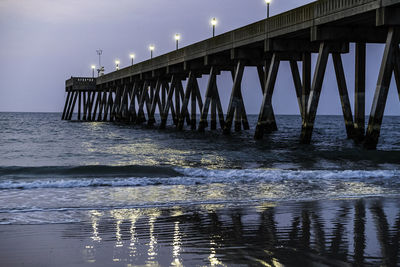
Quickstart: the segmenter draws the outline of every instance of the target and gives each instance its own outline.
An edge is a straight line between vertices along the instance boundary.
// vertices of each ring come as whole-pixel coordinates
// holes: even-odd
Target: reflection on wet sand
[[[162,208],[124,209],[105,211],[88,211],[88,226],[78,229],[91,229],[91,233],[87,233],[83,254],[85,262],[94,262],[101,256],[103,264],[106,257],[103,251],[112,251],[109,261],[122,262],[130,266],[190,266],[194,265],[209,266],[229,266],[241,264],[259,266],[301,266],[314,265],[345,266],[349,264],[357,266],[370,265],[396,266],[400,264],[399,253],[400,229],[400,202],[396,201],[387,204],[385,199],[366,199],[362,200],[341,200],[318,202],[283,203],[276,205],[268,203],[251,206],[242,205],[238,206],[208,205],[187,208],[183,207]],[[74,226],[70,231],[78,231]],[[82,232],[79,237],[86,236]]]

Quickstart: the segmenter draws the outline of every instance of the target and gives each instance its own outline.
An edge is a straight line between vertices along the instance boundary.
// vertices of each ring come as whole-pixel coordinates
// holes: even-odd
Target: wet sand
[[[84,212],[79,223],[30,225],[0,225],[0,266],[183,266],[282,266],[319,266],[376,265],[396,266],[400,264],[399,253],[400,231],[400,200],[396,198],[375,198],[292,202],[278,202],[234,204],[208,204],[196,206],[156,207],[132,209],[94,210]]]

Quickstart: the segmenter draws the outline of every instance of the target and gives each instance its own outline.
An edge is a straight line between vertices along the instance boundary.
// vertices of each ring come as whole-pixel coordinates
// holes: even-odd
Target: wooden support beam
[[[107,93],[104,91],[105,92],[101,92],[101,95],[99,107],[99,112],[98,116],[97,121],[103,121],[103,114],[105,111],[106,97]]]
[[[191,98],[191,130],[195,130],[196,128],[197,113],[196,104],[196,97],[195,86],[193,83],[192,87]]]
[[[109,96],[110,92],[109,91],[105,91],[104,94],[104,102],[103,106],[104,108],[103,112],[103,116],[102,120],[105,121],[109,120],[108,119],[108,113],[109,107],[108,109],[109,101]]]
[[[179,83],[179,86],[180,98],[181,101],[183,104],[185,95],[184,90],[182,84],[183,83]],[[183,115],[183,120],[185,120],[186,118],[187,125],[190,125],[190,113],[189,115],[188,110],[185,111],[187,112],[182,113]],[[179,114],[177,114],[178,118],[178,124],[179,122],[179,117],[181,113],[180,109],[179,112]]]
[[[182,82],[180,80],[176,82],[175,93],[175,117],[174,122],[175,126],[179,126],[176,124],[178,124],[180,112],[180,102],[181,100],[180,95],[182,86]]]
[[[120,94],[119,101],[119,105],[117,105],[116,113],[116,117],[118,121],[123,121],[123,116],[122,116],[124,105],[124,103],[126,95],[126,84],[124,84],[123,88]]]
[[[157,105],[157,104],[159,101],[160,90],[161,88],[162,83],[160,79],[158,77],[155,88],[155,92],[153,93],[153,97],[151,105],[151,109],[149,114],[148,125],[153,125],[155,122],[155,112]]]
[[[199,108],[200,113],[201,112],[203,108],[203,104],[199,88],[198,83],[196,77],[193,82],[193,85],[191,97],[191,130],[196,130],[197,126],[196,121],[197,120],[196,101],[197,99],[197,104]]]
[[[309,144],[311,141],[314,123],[316,116],[321,91],[327,64],[329,53],[329,49],[328,45],[323,41],[320,45],[320,49],[317,62],[313,80],[312,87],[309,98],[307,106],[307,113],[305,122],[303,122],[301,136],[301,142],[304,144]]]
[[[103,121],[107,121],[107,117],[108,111],[107,106],[108,108],[108,99],[109,99],[108,95],[108,91],[106,91],[104,92],[103,101],[103,115],[102,119]]]
[[[71,96],[71,92],[69,91],[68,90],[67,96],[64,107],[62,116],[62,120],[66,119],[65,118],[65,116],[69,102],[70,96]]]
[[[106,99],[104,107],[104,112],[103,121],[107,121],[108,117],[109,109],[110,109],[110,105],[112,105],[112,93],[111,88],[109,91],[105,93],[106,95]]]
[[[120,100],[120,94],[121,89],[120,86],[117,86],[115,92],[115,99],[113,105],[111,107],[110,117],[110,121],[119,121],[119,119],[117,115],[117,112],[119,108]]]
[[[262,94],[264,94],[266,81],[267,80],[270,67],[271,63],[271,59],[266,59],[264,62],[265,69],[261,66],[257,66],[258,75],[261,88]],[[276,123],[275,115],[272,107],[271,105],[271,109],[268,114],[269,114],[270,118],[268,120],[268,125],[266,125],[266,132],[277,131],[278,129]]]
[[[236,96],[240,103],[238,105],[235,109],[235,115],[234,128],[236,132],[240,132],[241,130],[241,126],[243,123],[243,129],[248,130],[249,130],[249,125],[246,112],[244,103],[241,90],[241,85],[239,85],[239,87],[237,91],[236,90],[237,95],[238,96]],[[235,75],[235,71],[231,71],[232,79],[234,80]]]
[[[92,101],[94,97],[94,92],[90,91],[88,93],[88,98],[87,102],[88,100],[87,111],[87,120],[90,121],[91,121],[92,107],[93,105]]]
[[[239,97],[241,100],[240,106],[241,114],[241,120],[243,127],[244,130],[249,130],[250,128],[247,116],[246,109],[245,107],[243,98],[241,90],[239,90],[238,95],[239,93]]]
[[[381,125],[387,100],[388,90],[390,86],[391,79],[394,66],[394,62],[399,60],[396,52],[399,41],[399,34],[397,29],[391,27],[389,29],[386,44],[378,78],[377,85],[373,101],[367,130],[366,135],[364,141],[364,147],[368,149],[376,149],[380,134]]]
[[[344,116],[346,131],[348,139],[354,139],[354,128],[353,117],[350,103],[348,93],[345,76],[341,56],[339,53],[332,53],[332,56],[336,75],[340,97],[343,115]]]
[[[147,115],[149,115],[151,111],[151,108],[152,100],[154,96],[154,87],[155,85],[153,81],[152,81],[149,83],[148,92],[145,96],[146,97],[145,102],[146,109],[147,111]]]
[[[64,116],[63,120],[64,118],[64,120],[68,120],[69,115],[71,106],[72,104],[73,99],[74,95],[74,91],[68,91],[70,92],[70,96],[67,103],[66,104],[66,110]]]
[[[176,120],[177,116],[175,112],[175,110],[173,98],[172,97],[170,103],[169,107],[171,112],[171,115],[173,120],[173,124],[176,125]],[[175,83],[175,87],[174,90],[172,94],[176,93],[177,88]],[[170,88],[168,88],[168,93],[170,90]],[[168,99],[167,100],[168,102]],[[167,114],[168,116],[168,113]]]
[[[207,126],[207,119],[209,108],[212,98],[215,84],[216,74],[216,67],[211,67],[208,83],[205,96],[205,101],[201,112],[201,116],[198,131],[203,132]]]
[[[145,115],[144,112],[144,107],[146,100],[148,97],[148,90],[149,84],[146,80],[143,84],[142,88],[140,90],[140,97],[139,106],[138,110],[136,123],[139,124],[140,124],[146,121]]]
[[[137,91],[138,91],[140,87],[140,83],[137,81],[134,82],[131,92],[129,104],[129,112],[128,110],[129,116],[129,121],[131,122],[135,122],[137,118],[136,111],[136,105]]]
[[[72,103],[74,102],[75,94],[76,96],[76,91],[71,91],[71,95],[70,100],[68,104],[67,111],[65,115],[65,120],[70,120],[70,115],[73,111]]]
[[[387,34],[385,27],[363,26],[352,25],[352,27],[344,26],[328,26],[324,25],[322,26],[317,26],[311,27],[311,41],[314,42],[318,41],[345,42],[351,42],[380,43],[384,43]],[[332,49],[331,52],[343,52],[337,49]]]
[[[203,103],[199,87],[197,80],[198,79],[195,79],[194,84],[195,87],[194,88],[196,95],[197,101],[199,108],[200,111],[202,111],[203,107]]]
[[[190,72],[186,86],[181,112],[179,117],[178,128],[180,130],[182,130],[184,125],[184,119],[186,115],[187,113],[188,115],[188,108],[190,97],[191,95],[192,97],[192,112],[193,110],[193,104],[194,104],[194,110],[196,110],[196,100],[193,87],[194,87],[194,81],[196,78],[193,72]],[[193,103],[193,99],[194,99],[194,103]]]
[[[124,92],[122,98],[122,102],[120,112],[119,112],[121,117],[124,122],[128,122],[130,121],[129,114],[129,93],[130,89],[128,88],[132,85],[131,84],[127,84],[126,86],[125,84]]]
[[[75,95],[75,91],[71,91],[71,94],[67,109],[64,119],[67,120],[69,120],[69,116],[71,112],[71,108],[73,100]]]
[[[149,99],[150,108],[151,110],[151,105],[153,101],[155,94],[155,86],[154,82],[151,82],[150,90],[150,94]]]
[[[229,134],[231,130],[233,120],[234,116],[235,110],[240,110],[241,104],[241,100],[240,100],[238,92],[241,88],[241,84],[243,76],[244,69],[244,65],[243,61],[239,60],[236,67],[235,71],[235,75],[233,85],[230,99],[227,112],[226,118],[225,125],[223,130],[224,134]]]
[[[118,93],[119,91],[117,87],[115,90],[115,98],[113,98],[113,92],[111,89],[111,94],[110,94],[112,99],[113,99],[112,103],[109,107],[110,109],[109,113],[110,119],[108,120],[112,121],[116,121],[116,106],[118,101],[116,100],[118,99],[117,97],[119,93]]]
[[[278,130],[275,117],[274,111],[272,105],[266,107],[270,109],[268,113],[269,118],[267,120],[268,123],[265,126],[265,132],[269,133],[273,131],[277,131]],[[262,93],[264,94],[266,83],[271,65],[271,59],[266,59],[264,62],[265,70],[265,71],[261,72],[263,73],[259,72],[260,86],[261,84]],[[276,54],[281,62],[282,60],[282,54],[276,53]]]
[[[218,117],[221,118],[221,112],[222,114],[222,123],[220,118],[220,123],[222,128],[224,127],[224,121],[222,109],[219,97],[217,82],[217,81],[218,80],[214,79],[214,84],[212,92],[211,107],[211,112],[210,129],[212,130],[216,130],[217,128],[217,106],[218,108],[218,113],[220,116]]]
[[[162,109],[160,112],[160,115],[164,109],[166,104],[166,100],[167,94],[168,83],[164,82],[162,85],[161,103]]]
[[[297,100],[299,107],[300,113],[302,117],[303,121],[304,119],[303,114],[304,116],[302,101],[302,83],[300,77],[299,69],[298,68],[297,61],[291,60],[290,63],[291,71],[294,83]]]
[[[87,117],[87,100],[86,91],[84,91],[82,92],[83,98],[83,121],[86,121]]]
[[[310,32],[311,38],[311,43],[309,39],[273,39],[269,38],[265,40],[265,52],[270,53],[277,53],[281,52],[280,57],[281,61],[284,60],[296,60],[299,56],[301,61],[301,54],[305,52],[308,53],[319,53],[319,45],[317,41],[326,41],[321,38],[314,36],[319,32],[320,26],[315,26],[311,28]],[[344,41],[336,39],[335,38],[335,42],[330,44],[330,52],[347,53],[349,52],[349,45],[348,41]],[[327,31],[322,30],[323,34]]]
[[[265,72],[263,66],[257,66],[257,68],[258,76],[261,88],[262,93],[264,93],[266,77]],[[267,64],[266,62],[265,64]]]
[[[78,99],[78,114],[77,119],[80,120],[81,120],[81,108],[82,102],[81,104],[82,100],[81,102],[82,95],[81,97],[82,93],[81,91],[78,91],[79,94]]]
[[[125,107],[125,103],[127,99],[127,84],[124,84],[123,88],[122,93],[120,96],[119,101],[119,106],[118,104],[116,112],[116,116],[118,120],[119,121],[123,121],[126,119],[124,118],[123,117],[123,112]]]
[[[224,129],[225,125],[225,120],[223,111],[222,106],[220,99],[218,90],[216,80],[215,81],[214,86],[213,99],[215,103],[221,129]]]
[[[271,118],[273,118],[272,97],[279,68],[280,62],[279,56],[274,52],[270,65],[264,91],[262,104],[257,124],[254,139],[262,139],[264,134],[264,130],[270,130],[270,126],[276,125],[276,121],[271,121]]]
[[[90,100],[89,105],[88,116],[88,120],[91,121],[93,120],[92,112],[93,110],[93,106],[96,94],[96,92],[94,91],[92,92],[90,92],[91,97]]]
[[[80,91],[76,91],[72,101],[71,103],[70,112],[68,116],[68,120],[71,120],[73,115],[73,113],[75,106],[76,102],[79,92]]]
[[[241,130],[241,109],[242,105],[238,103],[236,107],[234,107],[234,126],[235,132],[240,132]],[[236,96],[235,96],[238,101],[238,102],[242,100],[241,99],[239,95],[239,92],[241,92],[241,83],[240,85],[239,83],[238,88],[236,91]],[[235,71],[233,70],[232,69],[231,74],[233,82],[235,81]]]
[[[109,96],[109,101],[108,99],[109,105],[108,104],[109,112],[109,120],[110,122],[114,121],[115,117],[113,115],[112,117],[113,113],[113,108],[115,104],[116,99],[117,100],[115,96],[114,98],[114,93],[112,89],[110,89]]]
[[[302,60],[302,117],[302,121],[304,125],[306,119],[307,113],[308,101],[311,89],[311,53],[305,52],[307,53],[303,53]]]
[[[210,125],[210,129],[212,130],[216,130],[217,126],[217,116],[216,105],[216,101],[214,97],[211,100],[211,112]]]
[[[379,30],[379,26],[400,26],[400,19],[399,15],[400,9],[399,7],[383,7],[376,10],[376,25]]]
[[[97,111],[99,107],[101,100],[101,92],[94,92],[94,95],[96,95],[96,101],[94,107],[94,109],[92,115],[92,121],[94,121],[96,119]]]
[[[175,114],[172,101],[173,96],[176,86],[176,79],[175,75],[172,75],[170,85],[166,102],[165,107],[161,115],[161,118],[160,129],[165,129],[168,117],[169,111],[170,108],[171,110],[172,116],[175,121]]]
[[[89,91],[87,92],[86,107],[86,121],[90,121],[90,117],[89,113],[91,112],[90,109],[91,98],[92,96],[91,91]]]
[[[400,99],[400,51],[399,47],[396,46],[397,50],[396,48],[395,54],[396,56],[394,64],[394,73],[396,85],[398,93],[399,101]]]

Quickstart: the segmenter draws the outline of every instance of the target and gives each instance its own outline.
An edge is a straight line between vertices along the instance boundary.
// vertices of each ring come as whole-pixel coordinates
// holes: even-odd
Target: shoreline
[[[98,210],[87,211],[80,223],[28,225],[0,225],[0,252],[1,266],[156,266],[182,265],[186,266],[218,266],[261,265],[265,263],[280,263],[290,267],[300,264],[326,264],[330,266],[341,264],[399,264],[399,256],[396,250],[396,237],[400,232],[400,197],[368,197],[370,198],[305,201],[294,201],[255,203],[242,203],[237,205],[209,204],[205,205],[152,208]]]

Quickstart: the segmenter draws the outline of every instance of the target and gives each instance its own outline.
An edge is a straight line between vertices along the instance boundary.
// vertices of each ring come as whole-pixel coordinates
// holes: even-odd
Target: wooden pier
[[[193,130],[204,131],[208,126],[212,131],[219,126],[225,134],[229,134],[233,127],[235,131],[245,130],[249,128],[241,87],[244,70],[248,66],[257,68],[263,100],[255,133],[255,139],[262,139],[264,135],[277,130],[272,101],[278,70],[281,61],[289,61],[302,121],[301,142],[307,144],[311,142],[312,134],[328,59],[332,55],[347,136],[368,149],[375,149],[378,143],[382,121],[391,79],[393,72],[400,97],[400,0],[320,0],[281,14],[211,38],[163,55],[96,78],[73,77],[65,82],[67,95],[62,120],[72,120],[75,113],[79,121],[116,121],[139,124],[147,122],[150,126],[156,123],[155,116],[157,110],[161,117],[159,128],[165,128],[169,114],[178,129],[183,129],[185,123]],[[365,131],[365,97],[366,47],[367,43],[384,43],[385,47],[367,129]],[[355,89],[354,111],[351,106],[348,94],[348,87],[342,62],[342,55],[349,52],[350,43],[355,43]],[[216,80],[223,70],[232,73],[233,84],[229,105],[225,114],[222,108]],[[205,96],[201,96],[197,79],[205,75],[209,76]],[[312,54],[318,55],[314,71],[312,71]],[[200,116],[200,121],[196,122],[197,112]]]

